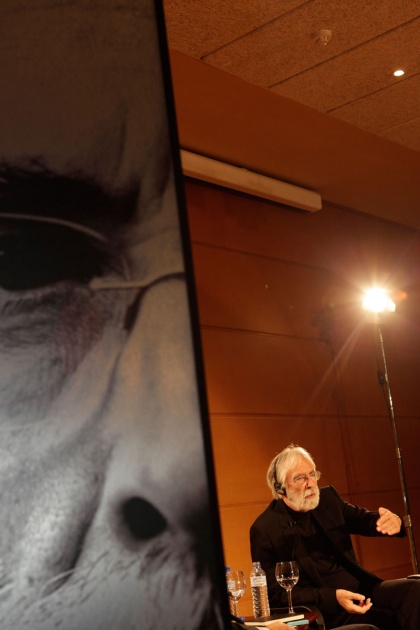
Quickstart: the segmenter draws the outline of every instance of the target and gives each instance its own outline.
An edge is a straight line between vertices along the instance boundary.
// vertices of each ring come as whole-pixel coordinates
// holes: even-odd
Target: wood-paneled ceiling
[[[420,0],[164,0],[168,40],[171,48],[283,96],[287,97],[420,152]],[[332,36],[327,46],[316,43],[316,36],[321,29],[331,30]],[[394,78],[393,71],[401,68],[406,72],[402,77]]]

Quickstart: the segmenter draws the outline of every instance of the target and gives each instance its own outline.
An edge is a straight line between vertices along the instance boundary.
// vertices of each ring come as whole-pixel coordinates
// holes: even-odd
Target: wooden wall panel
[[[394,568],[394,577],[403,577],[412,572],[410,561],[410,550],[408,539],[382,537],[374,538],[357,537],[357,550],[359,559],[363,564],[382,577],[384,573]],[[381,506],[387,507],[401,514],[402,510],[401,501],[401,494],[398,488],[390,492],[385,491],[381,492],[376,491],[371,493],[362,492],[361,494],[354,493],[352,498],[354,503],[358,505],[362,505],[373,510]]]
[[[345,447],[342,439],[340,422],[332,418],[327,425],[324,417],[315,417],[310,420],[302,417],[252,416],[237,416],[213,415],[211,420],[212,436],[216,446],[214,455],[218,484],[219,502],[221,506],[229,506],[247,504],[258,504],[260,513],[271,500],[271,494],[265,482],[265,476],[268,465],[273,457],[291,442],[304,445],[317,444],[322,433],[324,439],[322,445],[318,445],[317,452],[313,454],[323,475],[322,482],[328,484],[333,483],[339,485],[342,492],[348,493],[346,463],[342,453]],[[331,458],[332,451],[337,457]]]
[[[409,497],[413,526],[413,530],[415,538],[417,554],[418,556],[420,553],[420,542],[419,538],[420,530],[420,490],[418,486],[415,488],[411,487],[410,481],[408,481],[409,493]],[[416,434],[412,435],[414,442],[415,446],[415,450],[417,450],[418,438],[418,432],[416,440]],[[409,474],[409,470],[407,467],[408,478],[410,479]],[[417,479],[417,484],[418,484],[418,477]]]
[[[353,416],[368,417],[374,415],[380,415],[388,413],[381,388],[378,383],[377,368],[374,350],[369,346],[358,346],[356,352],[354,344],[341,350],[337,358],[337,375],[342,393],[343,406],[346,413]]]
[[[420,493],[420,456],[419,443],[420,421],[418,416],[406,417],[397,414],[396,419],[396,423],[399,439],[399,444],[404,466],[407,484],[412,495],[416,495],[418,500]],[[419,513],[416,520],[420,531],[420,501],[413,501],[412,508],[418,507]],[[393,457],[396,461],[396,453],[394,450]],[[388,425],[388,432],[392,429]]]
[[[386,352],[388,367],[388,375],[393,399],[394,413],[400,417],[410,415],[414,412],[419,415],[420,411],[420,389],[419,385],[418,360],[414,353],[415,347],[420,349],[420,345],[412,344],[411,348],[391,348]]]
[[[202,326],[213,326],[280,334],[302,337],[318,337],[318,330],[313,321],[316,314],[322,307],[331,285],[331,274],[322,269],[310,268],[285,261],[239,252],[195,244],[193,250],[200,310],[200,319]]]
[[[343,420],[345,434],[346,452],[349,463],[348,472],[353,493],[360,497],[365,493],[371,495],[375,492],[380,493],[386,491],[397,492],[399,502],[389,507],[399,512],[403,511],[402,497],[399,493],[400,485],[393,436],[388,416],[378,417],[350,417]],[[361,452],[364,456],[360,457]]]
[[[373,342],[371,324],[360,325],[354,322],[342,327],[337,336],[337,331],[331,331],[330,338],[326,342],[333,355],[337,382],[341,395],[342,413],[361,416],[387,415],[388,411],[386,391],[379,385],[378,370],[384,373],[384,366],[381,351],[377,341]],[[385,341],[386,359],[395,415],[401,417],[414,415],[419,418],[420,400],[420,390],[418,382],[419,359],[415,350],[420,347],[418,332],[419,326],[414,330],[415,313],[410,313],[411,320],[405,319],[407,324],[404,330],[401,321],[395,319],[395,327],[382,327]],[[340,326],[340,319],[344,316],[339,313],[332,313],[336,327]]]
[[[301,212],[226,190],[222,193],[216,189],[190,180],[187,189],[187,199],[192,242],[213,245],[237,251],[243,251],[330,270],[357,287],[369,281],[390,282],[399,288],[416,285],[420,264],[420,233],[412,229],[376,219],[370,216],[335,207],[325,203],[321,211],[314,213]]]
[[[327,415],[336,414],[336,406],[333,397],[333,374],[330,369],[328,352],[323,345],[311,340],[243,332],[209,329],[205,328],[202,332],[202,341],[205,359],[205,367],[210,413],[257,413],[309,415],[320,410]]]
[[[238,194],[187,181],[186,193],[190,224],[222,530],[226,560],[249,573],[250,563],[248,535],[250,524],[271,500],[265,481],[266,468],[274,455],[292,441],[306,447],[313,455],[322,474],[322,484],[333,484],[346,499],[375,510],[381,505],[402,513],[403,502],[394,443],[387,408],[377,374],[378,343],[360,305],[361,291],[372,281],[386,280],[393,289],[399,288],[397,313],[381,324],[408,486],[417,546],[420,550],[420,458],[417,453],[420,435],[420,388],[417,384],[420,367],[420,245],[419,232],[344,209],[326,205],[320,212],[308,215]],[[363,565],[384,577],[399,577],[411,572],[408,540],[362,539],[355,537],[355,549]],[[239,607],[244,614],[251,612],[249,592]]]

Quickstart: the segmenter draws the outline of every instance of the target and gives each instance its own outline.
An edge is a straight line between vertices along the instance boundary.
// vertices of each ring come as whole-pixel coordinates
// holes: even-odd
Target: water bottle
[[[250,576],[250,581],[252,597],[254,617],[257,618],[270,616],[270,609],[268,597],[266,574],[261,567],[260,562],[253,562],[253,564]]]

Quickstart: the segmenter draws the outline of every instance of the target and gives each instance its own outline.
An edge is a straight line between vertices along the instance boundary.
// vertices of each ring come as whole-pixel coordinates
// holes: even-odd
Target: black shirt
[[[295,535],[299,537],[319,574],[323,580],[326,586],[338,589],[345,589],[354,592],[359,592],[360,586],[358,579],[353,576],[345,565],[344,560],[335,550],[328,537],[312,516],[311,511],[305,512],[297,512],[286,506],[293,520],[293,527]]]

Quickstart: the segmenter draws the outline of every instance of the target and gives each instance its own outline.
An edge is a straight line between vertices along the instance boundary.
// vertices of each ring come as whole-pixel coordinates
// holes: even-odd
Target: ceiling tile
[[[414,119],[418,119],[420,115],[420,73],[412,77],[397,79],[395,83],[385,88],[354,101],[344,106],[334,109],[329,112],[336,117],[378,134],[392,127],[406,123]]]
[[[226,44],[272,20],[286,14],[305,2],[306,0],[245,0],[238,2],[231,2],[227,0],[165,0],[164,4],[166,24],[170,45],[177,50],[198,58]]]
[[[385,31],[389,31],[419,15],[418,0],[407,0],[397,3],[393,0],[350,0],[334,1],[316,0],[306,3],[276,20],[252,32],[240,39],[206,56],[204,60],[208,63],[258,85],[268,87],[336,57],[341,54],[379,36]],[[333,33],[331,41],[327,46],[321,46],[314,41],[315,34],[322,28],[330,29]]]
[[[420,71],[419,40],[420,19],[410,22],[330,60],[297,75],[273,88],[275,92],[299,101],[322,111],[329,111],[368,94],[373,93],[387,86],[395,84],[396,80],[392,73],[396,66],[406,68],[411,75]],[[403,51],[399,46],[402,39],[404,43]]]
[[[415,150],[420,152],[420,117],[415,120],[409,121],[408,123],[391,128],[382,132],[381,135],[389,139],[397,142]]]

